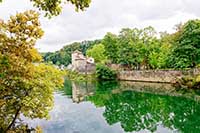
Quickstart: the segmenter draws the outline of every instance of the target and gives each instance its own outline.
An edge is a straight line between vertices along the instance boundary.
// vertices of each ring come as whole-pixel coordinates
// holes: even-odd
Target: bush
[[[194,77],[188,76],[184,77],[179,80],[178,83],[180,87],[187,88],[196,89],[200,89],[200,75]]]
[[[200,75],[199,75],[195,78],[194,87],[194,88],[199,89],[200,89]]]
[[[102,65],[98,64],[96,67],[96,77],[101,80],[113,80],[117,79],[117,72],[104,65]]]

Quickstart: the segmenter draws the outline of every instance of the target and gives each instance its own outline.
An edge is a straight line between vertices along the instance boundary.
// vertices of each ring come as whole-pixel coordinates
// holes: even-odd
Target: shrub
[[[199,89],[200,89],[200,75],[199,75],[195,78],[194,87],[194,88]]]
[[[96,77],[101,80],[115,80],[117,77],[117,72],[104,65],[100,64],[99,63],[96,67]]]
[[[188,76],[181,78],[178,82],[179,86],[184,88],[199,89],[200,89],[200,75],[193,77],[192,76]]]

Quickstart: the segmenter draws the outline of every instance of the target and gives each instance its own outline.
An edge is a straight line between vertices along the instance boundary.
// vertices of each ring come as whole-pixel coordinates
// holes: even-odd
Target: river
[[[51,120],[42,120],[36,119],[27,121],[32,127],[41,126],[44,133],[118,133],[131,132],[146,133],[150,132],[165,133],[177,132],[192,133],[200,133],[200,97],[197,92],[180,89],[175,88],[168,84],[145,83],[139,82],[102,82],[98,83],[80,82],[76,82],[66,81],[65,88],[54,93],[54,109],[50,112]]]

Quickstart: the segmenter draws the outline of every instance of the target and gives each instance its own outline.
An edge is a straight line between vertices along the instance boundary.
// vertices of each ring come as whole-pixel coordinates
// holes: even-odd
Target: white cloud
[[[74,7],[70,5],[65,5],[63,12],[61,15],[50,20],[41,16],[41,20],[40,18],[45,33],[44,37],[37,43],[37,47],[41,51],[54,51],[60,49],[64,45],[70,42],[91,39],[100,38],[104,36],[108,32],[112,32],[117,33],[121,28],[125,27],[129,27],[131,28],[136,27],[140,28],[151,25],[159,31],[166,31],[173,32],[173,28],[175,24],[186,21],[190,19],[199,18],[200,16],[200,8],[197,6],[200,5],[200,0],[169,0],[165,1],[161,0],[101,0],[92,0],[90,7],[84,12],[80,12],[78,13],[74,11]],[[28,0],[12,1],[14,0],[4,0],[5,2],[0,5],[0,18],[7,18],[11,14],[15,14],[16,11],[20,12],[28,9],[33,8]]]

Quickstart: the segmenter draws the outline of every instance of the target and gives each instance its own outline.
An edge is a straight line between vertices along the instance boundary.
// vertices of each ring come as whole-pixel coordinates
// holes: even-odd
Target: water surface
[[[134,82],[106,82],[96,83],[80,82],[78,83],[67,81],[64,89],[54,93],[55,100],[54,109],[50,112],[51,118],[50,120],[41,120],[37,119],[28,121],[29,124],[34,127],[40,125],[45,133],[114,133],[135,132],[144,133],[149,132],[168,133],[175,132],[196,133],[200,133],[200,110],[199,95],[193,92],[186,92],[185,90],[173,88],[171,85],[167,84],[144,83]]]

